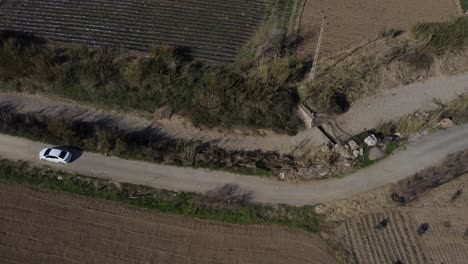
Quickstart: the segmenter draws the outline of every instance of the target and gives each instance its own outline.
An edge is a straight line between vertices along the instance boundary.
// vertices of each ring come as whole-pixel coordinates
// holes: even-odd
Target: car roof
[[[59,157],[60,153],[63,151],[59,149],[51,149],[50,153],[47,155],[53,155],[51,156]]]

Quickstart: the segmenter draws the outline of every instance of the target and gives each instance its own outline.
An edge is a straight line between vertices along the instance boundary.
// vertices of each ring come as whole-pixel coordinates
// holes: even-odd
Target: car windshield
[[[65,150],[64,152],[63,150],[59,155],[59,156],[61,159],[65,158],[66,154]]]
[[[51,151],[51,149],[47,149],[45,153],[44,152],[44,156],[47,156]]]

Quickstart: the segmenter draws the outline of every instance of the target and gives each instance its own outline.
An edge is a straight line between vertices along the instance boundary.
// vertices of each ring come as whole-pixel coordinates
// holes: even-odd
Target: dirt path
[[[364,192],[389,183],[393,183],[410,175],[443,159],[449,154],[468,147],[468,125],[458,127],[454,127],[420,139],[412,143],[404,150],[372,166],[342,178],[299,184],[290,183],[259,177],[238,175],[226,172],[192,168],[167,166],[138,161],[123,160],[115,157],[108,157],[93,153],[85,153],[77,160],[71,164],[64,166],[57,165],[60,169],[100,177],[111,178],[117,181],[147,185],[157,188],[188,191],[202,193],[227,183],[238,183],[243,189],[254,191],[254,200],[259,202],[280,203],[295,205],[313,204],[346,198],[352,195]],[[0,135],[0,156],[11,159],[26,160],[38,164],[45,164],[38,160],[37,156],[40,149],[48,145],[10,136]]]
[[[232,225],[209,222],[157,213],[146,210],[122,206],[112,202],[87,198],[80,196],[57,192],[47,192],[34,190],[24,186],[0,184],[0,263],[85,263],[89,264],[168,263],[174,264],[189,263],[203,263],[224,264],[235,263],[268,264],[293,263],[324,264],[336,263],[325,242],[313,234],[275,226],[245,225]]]
[[[256,134],[235,130],[229,132],[196,128],[180,118],[175,118],[168,120],[151,121],[133,114],[105,111],[94,108],[82,106],[73,103],[50,99],[37,95],[21,95],[0,93],[0,105],[10,105],[20,112],[35,112],[50,116],[58,116],[71,120],[77,120],[99,122],[104,122],[128,131],[140,130],[150,127],[157,133],[188,140],[200,140],[214,143],[220,147],[230,149],[276,151],[283,153],[289,153],[307,146],[318,146],[328,141],[317,128],[302,131],[294,136],[278,134],[268,131],[260,131]],[[383,91],[379,94],[359,100],[352,105],[350,111],[338,117],[336,121],[339,127],[349,134],[355,134],[378,126],[381,122],[393,120],[405,114],[414,112],[420,109],[429,109],[438,106],[433,103],[433,99],[445,103],[455,99],[458,95],[468,93],[468,74],[436,79],[431,79],[425,82],[413,84]],[[335,128],[337,135],[345,138],[346,134]]]
[[[252,150],[258,149],[267,151],[271,150],[285,153],[289,153],[298,147],[309,144],[316,145],[320,145],[327,140],[318,129],[306,130],[292,137],[284,134],[279,134],[268,131],[259,131],[262,135],[254,134],[251,132],[247,134],[240,130],[236,130],[229,132],[196,128],[180,118],[175,117],[170,120],[160,120],[152,122],[136,115],[112,111],[105,111],[91,107],[87,107],[72,103],[51,99],[37,95],[17,94],[10,94],[0,93],[0,106],[5,105],[13,107],[16,111],[25,113],[26,112],[40,113],[52,117],[59,116],[68,120],[78,120],[90,122],[103,122],[127,131],[135,131],[150,128],[159,134],[167,135],[171,137],[189,140],[201,140],[205,142],[212,142],[220,147],[229,149]]]
[[[468,93],[468,74],[458,76],[433,79],[423,82],[382,91],[380,94],[355,101],[348,112],[338,117],[336,121],[343,130],[352,135],[357,134],[367,129],[374,128],[383,122],[390,121],[406,114],[415,112],[420,109],[425,110],[437,108],[437,104],[434,103],[434,98],[440,102],[446,103],[456,99],[459,95]]]

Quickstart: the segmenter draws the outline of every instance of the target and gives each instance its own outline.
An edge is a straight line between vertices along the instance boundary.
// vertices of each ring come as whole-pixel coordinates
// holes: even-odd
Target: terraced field
[[[57,42],[69,42],[97,46],[111,46],[143,51],[156,44],[165,44],[188,49],[193,56],[218,62],[228,62],[233,59],[237,51],[254,33],[263,17],[266,5],[265,0],[235,0],[231,1],[215,0],[135,0],[131,1],[121,0],[38,0],[34,1],[20,0],[1,0],[0,5],[0,30],[12,30],[32,33]]]
[[[301,22],[301,29],[305,37],[305,40],[300,48],[301,52],[307,54],[314,54],[317,46],[321,29],[323,23],[323,31],[320,48],[320,56],[326,55],[330,55],[348,48],[358,45],[363,42],[376,38],[381,30],[385,28],[390,28],[407,29],[416,23],[424,21],[436,21],[460,14],[460,6],[457,0],[397,0],[393,1],[383,0],[355,0],[351,1],[333,0],[314,0],[306,2]]]
[[[340,233],[345,248],[348,254],[349,263],[367,263],[371,264],[378,263],[395,263],[399,260],[403,263],[431,264],[435,263],[466,264],[468,260],[468,223],[467,219],[468,213],[468,196],[465,192],[468,185],[468,174],[462,177],[429,192],[419,199],[405,207],[381,212],[373,212],[346,220],[340,229]],[[429,223],[429,230],[420,236],[417,231],[421,223]],[[376,228],[383,219],[388,219],[388,225],[384,228]],[[459,190],[465,190],[458,197],[454,200],[454,194]]]
[[[337,263],[331,254],[325,242],[313,234],[271,226],[249,226],[227,225],[168,215],[162,215],[146,210],[126,207],[110,202],[89,199],[79,196],[62,193],[33,190],[24,186],[0,184],[0,263],[80,263],[95,264],[162,263],[178,264],[183,263],[217,263],[222,264],[237,263],[268,264],[283,263],[332,264]]]

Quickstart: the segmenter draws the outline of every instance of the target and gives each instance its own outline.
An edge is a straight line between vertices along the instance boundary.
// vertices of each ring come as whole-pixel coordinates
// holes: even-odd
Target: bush
[[[304,73],[305,64],[289,54],[279,58],[263,58],[220,66],[207,65],[197,61],[193,61],[181,50],[166,46],[152,46],[150,53],[144,56],[127,51],[105,48],[92,48],[81,46],[54,47],[29,35],[23,35],[13,32],[3,32],[0,36],[0,82],[2,90],[15,89],[31,93],[38,92],[67,98],[81,102],[87,102],[120,110],[138,110],[152,113],[162,107],[168,107],[175,112],[191,119],[195,125],[211,127],[225,127],[242,126],[258,128],[270,128],[280,132],[296,133],[301,124],[296,112],[299,98],[294,84]]]
[[[446,22],[440,22],[420,23],[415,26],[412,30],[415,37],[426,44],[428,48],[432,50],[436,55],[441,55],[451,50],[460,49],[468,47],[468,17],[458,17]]]

